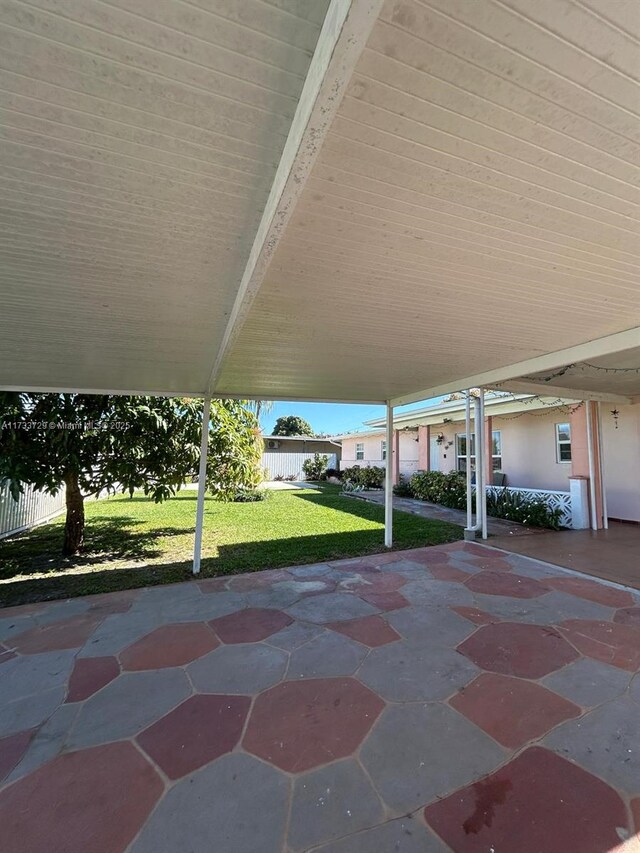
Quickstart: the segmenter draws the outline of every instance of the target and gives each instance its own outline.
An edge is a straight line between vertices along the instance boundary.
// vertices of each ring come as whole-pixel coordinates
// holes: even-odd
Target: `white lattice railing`
[[[508,492],[520,494],[524,498],[532,500],[537,499],[544,499],[548,506],[552,509],[561,509],[560,524],[564,527],[572,528],[572,505],[570,492],[516,487],[487,486],[485,490],[489,493],[499,494],[504,488]]]

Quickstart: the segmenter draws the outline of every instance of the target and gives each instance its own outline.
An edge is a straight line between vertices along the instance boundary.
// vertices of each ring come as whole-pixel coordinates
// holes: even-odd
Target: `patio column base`
[[[474,541],[476,538],[477,531],[473,528],[470,529],[465,527],[464,532],[464,541]]]

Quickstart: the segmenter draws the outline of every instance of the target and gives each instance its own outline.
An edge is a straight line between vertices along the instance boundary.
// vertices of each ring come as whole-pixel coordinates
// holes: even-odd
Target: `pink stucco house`
[[[640,523],[640,405],[602,404],[599,409],[592,405],[588,422],[586,405],[579,400],[488,392],[485,397],[487,446],[485,455],[487,482],[525,490],[542,490],[554,494],[556,500],[566,505],[569,520],[570,495],[582,495],[583,522],[575,519],[573,526],[588,526],[590,515],[595,527],[605,526],[607,518]],[[418,470],[464,471],[466,462],[465,433],[465,402],[462,395],[453,395],[441,402],[418,410],[396,414],[394,421],[393,472],[395,481]],[[386,465],[387,454],[383,419],[366,422],[363,430],[340,436],[342,444],[342,469],[354,465]]]

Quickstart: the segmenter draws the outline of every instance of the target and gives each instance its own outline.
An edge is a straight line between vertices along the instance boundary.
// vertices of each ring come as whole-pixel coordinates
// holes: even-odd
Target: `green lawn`
[[[63,558],[60,554],[63,518],[0,542],[0,602],[1,606],[179,581],[190,578],[196,499],[195,491],[182,491],[174,498],[158,506],[143,496],[120,496],[86,503],[87,523],[84,554],[76,558]],[[383,551],[383,507],[339,495],[340,487],[326,484],[320,489],[273,491],[266,501],[254,503],[225,503],[206,499],[201,572],[202,578],[362,555]],[[394,547],[400,549],[460,540],[463,532],[459,526],[395,511],[394,516]]]

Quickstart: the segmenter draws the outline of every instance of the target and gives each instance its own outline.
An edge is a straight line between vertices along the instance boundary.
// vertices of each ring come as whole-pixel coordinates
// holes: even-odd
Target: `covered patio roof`
[[[640,329],[637,137],[639,17],[631,4],[594,0],[533,5],[523,0],[268,0],[197,2],[12,2],[2,8],[2,262],[0,273],[0,388],[402,402],[479,384],[526,391],[537,384],[576,397],[575,391],[611,392],[626,400],[640,394],[640,375],[602,372],[581,365],[640,367]]]

